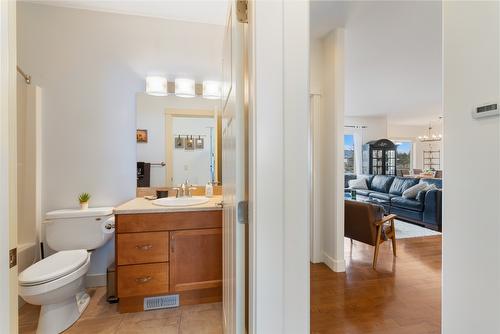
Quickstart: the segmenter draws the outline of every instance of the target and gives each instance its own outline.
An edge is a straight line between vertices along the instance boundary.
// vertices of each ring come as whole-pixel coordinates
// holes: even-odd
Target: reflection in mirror
[[[209,182],[219,185],[221,180],[220,165],[220,118],[218,110],[220,101],[196,97],[188,99],[171,95],[167,96],[152,96],[145,93],[138,93],[136,97],[137,106],[136,110],[137,134],[137,187],[153,187],[157,188],[178,186],[187,180],[194,185],[205,185]]]

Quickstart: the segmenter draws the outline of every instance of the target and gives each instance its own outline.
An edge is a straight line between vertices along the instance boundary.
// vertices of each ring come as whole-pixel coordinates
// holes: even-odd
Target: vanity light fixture
[[[184,97],[188,98],[195,97],[195,81],[191,79],[183,78],[176,78],[175,81],[175,95],[179,97]]]
[[[146,79],[146,92],[148,95],[159,96],[166,96],[168,95],[167,88],[167,80],[165,77],[157,76],[147,76]]]
[[[210,99],[220,99],[221,95],[221,86],[220,82],[216,81],[206,80],[207,81],[203,81],[203,98]]]

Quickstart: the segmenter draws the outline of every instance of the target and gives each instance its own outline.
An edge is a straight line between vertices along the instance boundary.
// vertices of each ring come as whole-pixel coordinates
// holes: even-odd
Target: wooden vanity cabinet
[[[214,229],[203,229],[176,231],[170,232],[170,287],[171,291],[181,291],[202,289],[220,287],[222,276],[222,228],[216,228]]]
[[[120,312],[130,312],[143,311],[144,297],[160,295],[179,294],[180,305],[222,301],[222,211],[193,211],[191,212],[123,214],[116,214],[116,232],[115,237],[116,257],[116,279],[117,295],[119,302],[118,308]]]

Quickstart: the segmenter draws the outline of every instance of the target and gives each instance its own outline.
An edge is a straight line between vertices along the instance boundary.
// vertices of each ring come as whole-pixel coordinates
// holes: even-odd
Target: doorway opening
[[[402,324],[415,315],[411,312],[399,312],[401,319],[395,319],[400,330],[440,333],[441,249],[443,179],[442,153],[442,110],[441,3],[320,2],[311,1],[311,26],[310,69],[312,166],[311,261],[311,329],[317,333],[336,328],[339,333],[355,330],[369,332],[377,328],[382,331],[390,329],[390,320],[384,311],[405,309],[400,299],[412,299],[415,294],[426,297],[413,301],[423,309],[430,305],[434,311],[422,312],[420,320],[425,321],[424,327]],[[397,18],[407,11],[427,18],[427,29],[422,30],[417,21],[403,22]],[[427,56],[424,60],[414,52],[415,46],[405,38],[409,32],[421,41],[420,49],[425,48]],[[395,289],[404,282],[400,273],[415,280],[405,289]],[[384,286],[382,295],[371,286],[373,282]],[[367,305],[356,307],[351,314],[345,304]],[[424,278],[428,284],[415,287]],[[373,312],[376,299],[377,311]]]

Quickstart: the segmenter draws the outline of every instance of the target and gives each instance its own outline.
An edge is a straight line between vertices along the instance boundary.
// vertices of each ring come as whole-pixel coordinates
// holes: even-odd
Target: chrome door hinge
[[[237,207],[237,216],[238,222],[244,224],[248,223],[248,201],[239,201]]]
[[[248,0],[237,0],[236,6],[237,8],[237,18],[240,23],[248,23]]]
[[[17,248],[14,248],[9,250],[9,269],[17,265]]]

